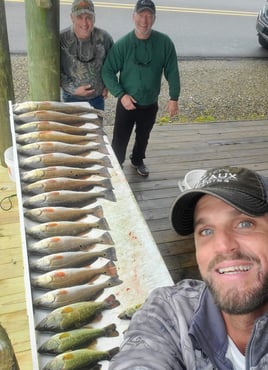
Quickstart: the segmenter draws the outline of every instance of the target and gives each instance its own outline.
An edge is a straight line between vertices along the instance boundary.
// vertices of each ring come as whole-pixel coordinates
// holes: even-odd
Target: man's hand
[[[173,100],[169,100],[168,105],[167,103],[166,109],[168,112],[170,116],[171,117],[176,116],[174,115],[178,114],[179,109],[178,108],[178,101]]]
[[[104,88],[102,92],[102,95],[104,99],[107,99],[108,95],[108,89],[106,88]]]
[[[136,100],[132,97],[129,95],[125,94],[121,99],[121,102],[123,106],[126,110],[132,110],[136,109],[136,106],[134,105],[136,102]]]
[[[88,97],[94,93],[95,91],[96,90],[92,89],[90,84],[86,85],[84,85],[80,86],[76,89],[74,94],[78,96],[87,97]]]

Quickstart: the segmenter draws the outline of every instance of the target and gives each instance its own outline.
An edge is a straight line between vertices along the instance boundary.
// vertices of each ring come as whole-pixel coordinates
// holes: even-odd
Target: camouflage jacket
[[[209,291],[204,283],[200,281],[186,279],[171,287],[158,288],[153,291],[142,307],[134,314],[120,351],[111,361],[109,370],[235,370],[232,362],[227,358],[228,340],[223,319]],[[245,370],[259,370],[268,369],[268,312],[256,321],[246,352],[246,363]]]
[[[88,39],[84,40],[80,40],[75,36],[72,26],[63,30],[60,35],[60,62],[61,82],[61,86],[64,91],[73,96],[74,92],[77,87],[83,85],[90,84],[95,91],[91,98],[94,98],[101,95],[104,88],[104,85],[101,76],[101,69],[104,61],[109,50],[113,44],[113,38],[105,31],[96,27],[94,27],[93,31]]]

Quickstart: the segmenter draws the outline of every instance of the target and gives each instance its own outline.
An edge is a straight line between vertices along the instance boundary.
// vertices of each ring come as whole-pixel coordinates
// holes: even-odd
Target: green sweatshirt
[[[125,94],[129,94],[136,100],[138,105],[149,105],[157,102],[160,91],[162,74],[163,74],[168,82],[170,99],[177,101],[180,93],[180,82],[177,57],[174,45],[170,38],[166,35],[157,31],[153,30],[150,36],[147,40],[138,39],[133,31],[129,33],[116,42],[110,50],[102,68],[102,77],[105,84],[109,91],[116,97],[120,98]]]

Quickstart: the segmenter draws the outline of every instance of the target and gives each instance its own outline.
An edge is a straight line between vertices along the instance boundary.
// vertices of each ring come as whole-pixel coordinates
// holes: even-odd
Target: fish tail
[[[105,257],[110,260],[113,261],[117,261],[116,252],[114,247],[109,247],[111,248],[107,248],[104,254],[104,258]]]
[[[102,160],[105,166],[105,167],[109,167],[112,168],[113,167],[111,163],[110,158],[107,156],[105,156]]]
[[[117,277],[119,276],[113,276],[115,277],[111,277],[108,281],[109,286],[114,286],[119,285],[123,283],[124,282]]]
[[[114,337],[119,335],[118,331],[116,330],[116,326],[115,324],[111,324],[107,326],[104,329],[104,335],[107,337]]]
[[[98,222],[98,226],[100,229],[107,230],[109,229],[109,226],[107,220],[105,218],[101,218]]]
[[[98,205],[97,206],[93,208],[93,213],[96,217],[101,218],[103,217],[103,211],[102,206]]]
[[[103,167],[98,170],[98,174],[101,176],[109,178],[111,177],[110,173],[109,173],[107,168],[105,167]]]
[[[106,179],[102,180],[102,186],[108,189],[113,189],[112,183],[111,183],[110,179]]]
[[[108,351],[108,354],[109,358],[107,359],[111,360],[113,356],[114,357],[119,351],[119,347],[114,347],[116,348],[112,348],[112,349]]]
[[[103,154],[108,155],[109,153],[109,152],[105,145],[102,145],[102,146],[98,148],[98,151]]]
[[[102,236],[102,243],[105,244],[114,245],[114,242],[109,232],[105,232]]]
[[[116,200],[114,193],[112,190],[107,190],[103,192],[105,199],[115,202]]]
[[[105,266],[106,274],[109,276],[114,277],[118,276],[117,271],[115,264],[111,261],[109,261]]]
[[[106,298],[103,302],[104,305],[104,309],[112,309],[120,305],[120,303],[117,299],[116,301],[115,295],[112,294]]]

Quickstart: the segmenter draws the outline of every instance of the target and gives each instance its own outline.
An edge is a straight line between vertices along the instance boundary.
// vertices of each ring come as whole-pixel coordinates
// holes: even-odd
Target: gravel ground
[[[181,80],[181,94],[179,102],[179,115],[172,119],[172,123],[189,123],[193,122],[255,120],[263,119],[267,119],[268,111],[268,59],[244,59],[210,60],[183,60],[179,61],[179,65]],[[15,93],[15,98],[17,103],[29,100],[29,88],[27,68],[28,68],[26,55],[11,55],[12,69]],[[171,122],[165,110],[168,97],[168,86],[163,78],[161,93],[159,99],[158,123],[161,124]],[[106,125],[111,125],[113,124],[116,99],[110,95],[106,101]]]

